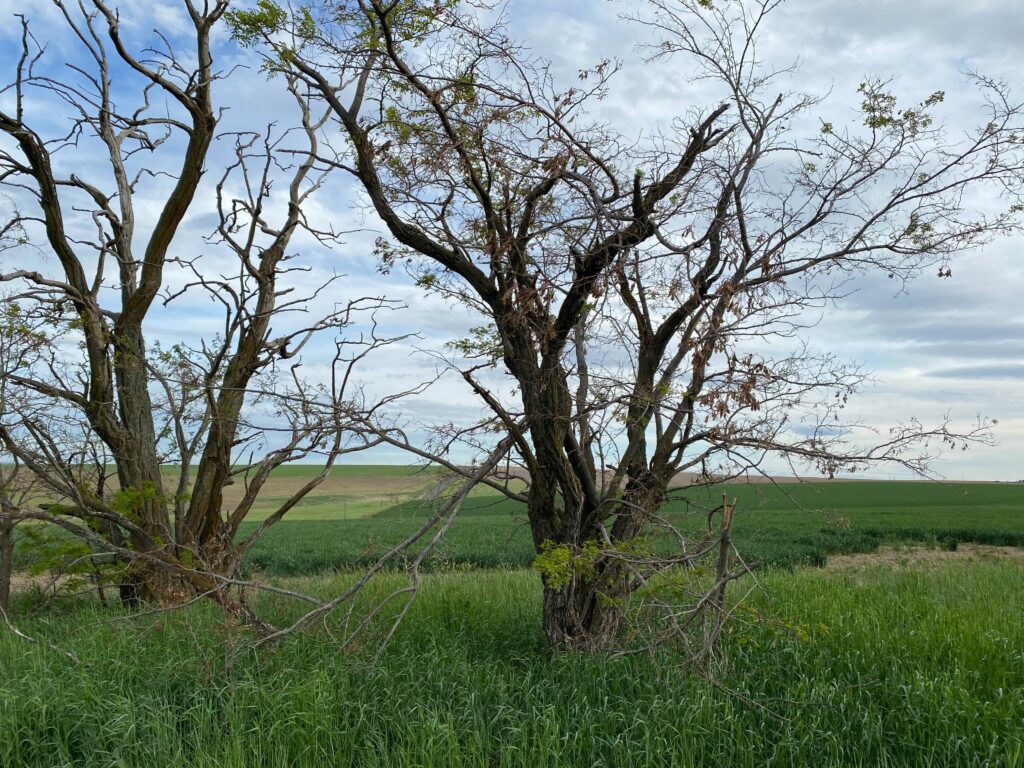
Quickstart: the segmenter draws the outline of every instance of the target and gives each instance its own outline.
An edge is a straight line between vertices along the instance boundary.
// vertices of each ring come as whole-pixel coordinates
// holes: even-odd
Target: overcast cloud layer
[[[852,402],[852,413],[880,429],[911,414],[933,423],[948,413],[965,423],[980,415],[999,420],[996,448],[977,448],[943,458],[934,467],[949,479],[1024,479],[1024,262],[1019,238],[1002,241],[952,263],[952,277],[941,280],[931,273],[904,287],[877,275],[858,281],[851,297],[822,313],[820,324],[808,334],[811,345],[860,362],[874,372],[875,383]],[[762,43],[761,56],[772,65],[787,66],[798,56],[802,65],[790,87],[815,93],[832,92],[819,117],[838,124],[853,117],[857,86],[868,74],[894,78],[893,90],[906,102],[918,102],[937,89],[947,92],[942,114],[950,130],[971,127],[975,96],[963,73],[972,70],[1010,82],[1018,99],[1024,98],[1024,61],[1020,54],[1024,23],[1018,0],[860,0],[791,0],[771,20]],[[702,86],[688,81],[683,61],[645,66],[633,47],[645,39],[645,30],[618,17],[642,9],[642,3],[599,0],[509,0],[508,13],[515,35],[552,60],[555,72],[570,83],[578,71],[608,57],[623,60],[623,69],[613,82],[613,94],[601,107],[606,118],[628,135],[671,129],[672,118],[708,104]],[[372,372],[375,384],[386,382],[393,388],[414,384],[432,373],[435,360],[425,353],[464,331],[468,319],[462,311],[439,306],[395,275],[384,290],[410,307],[385,322],[393,332],[418,331],[416,341],[390,348],[376,358]],[[336,184],[330,194],[317,197],[315,214],[341,230],[355,230],[344,247],[329,253],[306,241],[301,250],[315,271],[304,278],[312,284],[332,271],[348,274],[343,290],[352,295],[379,294],[382,289],[370,252],[378,225],[360,208],[356,191]],[[258,127],[290,113],[287,98],[254,68],[236,73],[220,97],[230,99],[225,125]],[[18,51],[13,12],[30,14],[40,39],[48,40],[55,60],[72,46],[48,3],[0,0],[3,72],[11,72]],[[411,420],[468,422],[480,412],[453,381],[436,386],[409,408]],[[149,333],[166,341],[195,338],[217,327],[204,302],[169,311]],[[172,4],[121,1],[125,22],[142,40],[154,26],[173,32],[186,21]],[[181,247],[202,249],[201,239],[212,227],[208,204],[197,203],[184,230]],[[248,58],[224,39],[219,60]],[[407,462],[400,453],[378,453],[358,460]],[[316,374],[316,360],[309,359],[310,375]]]

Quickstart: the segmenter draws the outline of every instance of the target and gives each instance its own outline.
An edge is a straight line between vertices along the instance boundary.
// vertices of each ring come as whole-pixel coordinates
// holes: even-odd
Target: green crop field
[[[673,502],[667,511],[685,526],[701,526],[705,521],[698,508],[717,506],[723,492],[739,500],[735,536],[740,553],[754,561],[771,566],[822,565],[829,553],[872,552],[884,543],[906,541],[952,547],[958,542],[1024,546],[1024,485],[959,483],[832,481],[800,484],[738,484],[691,492],[690,517],[685,502]],[[357,520],[323,516],[315,520],[285,521],[270,531],[249,559],[252,564],[269,574],[291,575],[363,565],[381,555],[398,535],[412,531],[432,509],[427,501],[409,500]],[[441,564],[457,563],[483,567],[528,566],[534,555],[522,505],[482,489],[469,499],[432,561]]]
[[[970,547],[969,543],[1024,547],[1024,485],[829,481],[802,485],[733,485],[690,496],[690,511],[717,504],[723,491],[740,500],[734,537],[741,552],[762,564],[748,619],[735,623],[710,681],[680,665],[669,651],[614,659],[590,654],[548,656],[542,650],[539,578],[526,568],[533,557],[521,507],[485,491],[472,496],[430,563],[421,593],[393,642],[378,660],[375,647],[339,648],[338,638],[373,598],[403,582],[403,575],[388,572],[351,614],[334,614],[327,624],[269,650],[252,649],[250,637],[225,628],[216,610],[203,602],[178,611],[128,617],[91,599],[66,599],[41,605],[21,592],[13,608],[14,622],[34,643],[0,629],[0,766],[1024,766],[1024,559]],[[253,551],[249,567],[264,578],[324,596],[338,593],[356,569],[421,521],[431,506],[421,498],[437,477],[402,468],[342,467],[302,513],[284,521]],[[923,568],[890,557],[819,568],[833,554],[915,545],[937,556]],[[280,623],[300,610],[278,597],[259,597],[264,613]],[[687,502],[675,502],[665,512],[688,525],[703,525],[701,514],[686,516]],[[311,467],[276,475],[269,492],[308,477]]]

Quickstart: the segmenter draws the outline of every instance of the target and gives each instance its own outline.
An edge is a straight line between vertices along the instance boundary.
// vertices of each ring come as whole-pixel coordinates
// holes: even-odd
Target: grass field
[[[392,645],[375,663],[366,649],[344,654],[336,644],[343,615],[332,617],[332,628],[294,637],[269,653],[255,654],[244,635],[225,630],[214,609],[202,603],[177,612],[124,619],[90,601],[59,602],[29,616],[15,606],[20,629],[76,654],[77,660],[0,630],[0,766],[169,766],[196,767],[310,766],[1024,766],[1024,560],[984,557],[921,568],[892,566],[892,559],[827,569],[812,567],[837,552],[870,552],[882,545],[908,541],[948,550],[963,542],[1024,546],[1024,486],[862,482],[733,486],[727,492],[741,499],[735,537],[742,552],[765,563],[749,605],[757,618],[735,624],[713,683],[682,668],[668,652],[609,660],[598,655],[546,656],[541,644],[539,579],[524,567],[532,557],[521,508],[484,492],[472,498],[436,557],[417,602]],[[324,595],[336,593],[360,563],[427,514],[409,471],[346,468],[309,518],[286,520],[270,532],[251,562],[270,578]],[[370,513],[356,518],[328,498],[360,495]],[[373,513],[372,506],[402,481],[408,496]],[[263,609],[280,622],[297,610],[265,597]],[[402,578],[391,573],[374,587],[382,592]],[[719,489],[691,503],[718,502]]]
[[[737,692],[716,687],[660,658],[545,657],[539,646],[539,588],[531,574],[518,570],[432,575],[396,641],[378,663],[343,655],[325,632],[305,635],[258,660],[243,650],[229,666],[222,633],[208,608],[114,624],[90,606],[68,616],[44,616],[22,627],[76,651],[80,663],[7,634],[0,636],[0,766],[210,766],[482,766],[1015,766],[1024,764],[1021,727],[1024,717],[1024,567],[997,562],[923,572],[868,569],[852,573],[803,570],[767,573],[755,607],[775,620],[740,627],[716,682]]]
[[[749,559],[771,566],[821,565],[831,553],[870,552],[886,542],[907,541],[950,547],[960,542],[1024,546],[1024,485],[956,483],[832,481],[801,484],[737,484],[691,493],[693,509],[718,505],[723,490],[740,501],[734,534],[740,551]],[[428,503],[411,499],[361,519],[321,518],[297,521],[287,519],[271,531],[250,556],[250,562],[264,572],[277,575],[291,575],[363,565],[378,557],[402,532],[411,532],[431,509]],[[436,564],[465,564],[482,567],[528,566],[534,555],[522,505],[483,491],[469,499],[432,561]],[[687,505],[679,501],[669,506],[669,514],[682,518]],[[699,527],[705,520],[697,513],[682,524]]]

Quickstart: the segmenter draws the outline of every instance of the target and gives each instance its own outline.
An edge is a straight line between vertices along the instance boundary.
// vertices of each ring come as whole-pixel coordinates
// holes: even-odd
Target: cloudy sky
[[[952,278],[939,280],[932,272],[901,289],[881,275],[859,279],[851,296],[825,312],[808,338],[813,346],[865,364],[875,379],[852,403],[852,414],[880,428],[911,415],[936,423],[947,413],[965,424],[980,414],[1000,421],[995,434],[998,446],[949,455],[935,464],[936,471],[951,479],[1024,479],[1024,238],[1000,241],[952,262]],[[940,114],[951,131],[974,126],[977,101],[964,73],[972,70],[1010,82],[1018,99],[1024,100],[1023,15],[1016,0],[790,0],[769,20],[760,53],[768,64],[784,66],[801,61],[791,86],[804,91],[830,95],[821,108],[822,118],[840,123],[858,101],[856,87],[868,74],[891,78],[902,101],[917,102],[938,89],[947,92]],[[639,135],[670,127],[672,118],[704,103],[706,95],[681,60],[645,66],[635,47],[646,40],[647,30],[620,18],[643,7],[637,0],[508,0],[508,15],[515,35],[552,61],[554,72],[570,83],[579,70],[607,57],[624,62],[601,114],[625,133]],[[429,376],[436,364],[427,352],[465,331],[466,318],[461,312],[440,306],[394,275],[387,285],[387,294],[410,305],[385,323],[395,332],[415,330],[419,338],[377,356],[373,376],[399,387]],[[314,214],[351,233],[344,245],[328,253],[309,241],[298,244],[311,267],[310,285],[330,272],[345,272],[345,293],[378,294],[381,286],[370,251],[378,226],[360,206],[357,192],[339,183],[316,199]],[[224,126],[260,125],[289,119],[289,102],[253,68],[236,71],[220,99],[227,109]],[[73,55],[74,45],[47,1],[0,0],[0,67],[10,72],[19,51],[12,13],[27,13],[54,61]],[[174,2],[119,1],[126,27],[140,40],[150,39],[155,26],[173,35],[183,28],[184,18]],[[467,421],[479,414],[454,382],[443,381],[410,406],[409,419]],[[198,299],[162,316],[150,335],[167,340],[193,339],[217,326],[208,304]],[[211,223],[209,198],[196,202],[178,247],[199,250]],[[252,60],[224,38],[218,44],[220,61],[244,63]],[[407,461],[401,455],[376,455],[374,461]],[[57,120],[56,114],[39,114],[38,120]],[[88,156],[66,161],[89,165]]]
[[[901,289],[880,274],[857,280],[852,296],[823,313],[820,324],[808,336],[812,345],[860,362],[873,372],[874,383],[855,398],[850,412],[879,428],[911,415],[934,422],[948,412],[955,420],[968,421],[978,414],[1000,421],[995,433],[998,446],[944,455],[933,467],[949,479],[1024,479],[1024,237],[1019,236],[992,244],[953,263],[949,280],[928,274]],[[952,131],[976,125],[976,95],[964,73],[975,72],[1009,81],[1018,100],[1024,100],[1023,15],[1017,0],[789,0],[770,18],[760,45],[765,63],[783,67],[798,59],[800,68],[792,80],[793,89],[830,96],[822,106],[823,119],[840,121],[858,103],[856,88],[869,75],[893,79],[893,91],[907,101],[919,101],[938,89],[947,92],[941,116]],[[646,67],[629,49],[644,41],[645,30],[618,20],[642,7],[642,3],[597,1],[513,2],[515,27],[569,74],[602,54],[622,58],[624,65],[609,109],[620,125],[634,123],[637,131],[665,121],[700,98],[700,86],[687,81],[684,62]]]

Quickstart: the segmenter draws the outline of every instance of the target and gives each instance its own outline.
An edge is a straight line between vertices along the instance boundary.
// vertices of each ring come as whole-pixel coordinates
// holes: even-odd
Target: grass
[[[1024,546],[1024,485],[833,482],[801,485],[735,485],[725,490],[740,501],[734,538],[745,556],[766,563],[749,603],[757,620],[735,624],[713,684],[681,667],[669,652],[611,660],[595,655],[548,656],[541,642],[539,581],[527,566],[534,555],[521,506],[484,492],[473,495],[433,559],[420,596],[391,646],[373,663],[371,637],[362,651],[344,653],[336,645],[344,615],[333,616],[331,628],[294,637],[270,652],[254,653],[246,636],[224,627],[213,607],[201,603],[177,612],[126,618],[84,599],[58,602],[30,615],[24,594],[13,608],[21,630],[75,653],[78,661],[0,630],[0,766],[248,768],[254,766],[1024,766],[1024,568],[1019,561],[984,559],[921,570],[867,565],[842,571],[807,568],[835,552],[870,552],[884,544],[909,541],[952,547],[963,541]],[[251,564],[278,582],[322,595],[335,594],[359,566],[422,521],[430,506],[414,499],[435,481],[404,468],[344,468],[307,511],[276,526],[252,554]],[[298,610],[266,597],[262,609],[279,624]],[[689,497],[693,509],[719,504],[722,488]],[[310,468],[292,467],[274,483],[300,483]],[[369,511],[360,517],[345,510],[344,500],[359,498]],[[401,576],[390,572],[375,587],[379,594],[396,585]],[[681,519],[687,504],[676,501],[665,512]],[[391,504],[396,487],[406,496]],[[699,513],[686,524],[702,526]]]
[[[773,571],[765,576],[766,593],[755,598],[756,609],[778,620],[741,627],[716,681],[741,695],[730,694],[660,658],[549,657],[539,652],[538,582],[523,570],[431,574],[402,632],[378,663],[342,654],[324,632],[298,637],[260,658],[239,647],[230,665],[223,644],[241,641],[223,633],[207,608],[112,624],[92,606],[79,606],[73,620],[45,615],[23,627],[76,650],[79,662],[5,634],[0,637],[0,766],[37,766],[535,766],[862,765],[1011,766],[1024,764],[1020,724],[1024,719],[1024,605],[1024,568],[995,562],[923,572]]]

